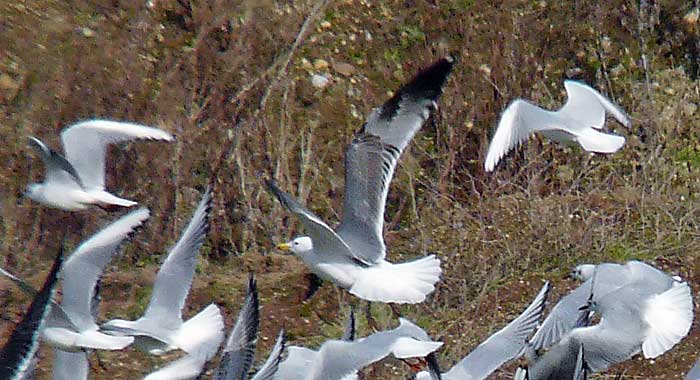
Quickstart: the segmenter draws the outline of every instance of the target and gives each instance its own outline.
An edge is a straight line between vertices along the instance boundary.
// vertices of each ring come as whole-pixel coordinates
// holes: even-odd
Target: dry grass
[[[0,159],[3,163],[0,244],[6,267],[40,282],[65,228],[71,248],[114,217],[99,210],[72,214],[45,209],[22,197],[26,184],[41,177],[41,164],[26,148],[27,135],[36,135],[58,149],[60,129],[84,118],[101,117],[156,125],[178,135],[176,144],[136,143],[109,150],[108,189],[152,208],[154,215],[105,280],[103,316],[137,315],[147,303],[149,284],[165,251],[177,238],[206,183],[213,183],[215,194],[213,224],[187,310],[188,316],[210,301],[222,305],[231,325],[243,293],[246,271],[259,274],[264,317],[262,347],[269,348],[278,328],[286,325],[295,343],[315,344],[340,332],[346,304],[358,301],[328,285],[308,304],[298,305],[304,268],[297,260],[272,253],[273,242],[290,237],[298,227],[260,185],[260,175],[272,175],[330,222],[339,218],[343,192],[343,148],[368,112],[421,67],[450,52],[459,62],[439,107],[403,157],[389,195],[386,234],[392,260],[399,261],[435,251],[444,262],[444,280],[427,303],[400,309],[447,343],[442,355],[445,365],[453,363],[520,311],[545,279],[553,280],[558,297],[574,284],[562,278],[574,265],[586,261],[644,259],[690,279],[696,292],[700,281],[700,237],[696,218],[699,206],[700,142],[699,25],[683,19],[693,6],[687,1],[652,2],[508,1],[495,5],[466,0],[432,1],[342,1],[314,2],[156,0],[152,9],[143,2],[108,0],[71,2],[27,0],[0,4]],[[564,101],[563,78],[583,79],[615,100],[633,116],[632,130],[608,124],[629,139],[625,149],[612,156],[592,155],[537,139],[508,157],[493,175],[485,175],[482,166],[488,140],[501,110],[517,96],[556,108]],[[621,367],[629,378],[678,379],[698,354],[699,332],[694,328],[689,338],[653,364],[635,359]],[[108,370],[95,368],[92,379],[140,377],[160,361],[132,352],[102,355]],[[26,300],[3,283],[2,299],[11,320],[24,308]],[[391,360],[370,370],[370,376],[401,378],[406,370]],[[310,73],[322,73],[332,78],[329,86],[319,91],[310,84]],[[379,306],[374,313],[383,325],[391,324],[389,309]],[[40,366],[40,378],[48,378],[49,359]],[[313,68],[319,58],[329,63],[329,67]]]

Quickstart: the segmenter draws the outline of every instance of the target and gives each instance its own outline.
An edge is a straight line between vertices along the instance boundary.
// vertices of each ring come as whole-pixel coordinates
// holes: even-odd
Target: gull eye
[[[299,245],[299,243],[298,242],[294,242],[294,245]]]

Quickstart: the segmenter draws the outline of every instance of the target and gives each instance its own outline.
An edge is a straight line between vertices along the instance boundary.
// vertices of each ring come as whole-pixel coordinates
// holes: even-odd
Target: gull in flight
[[[27,189],[27,194],[31,199],[49,206],[65,210],[84,210],[90,205],[96,205],[109,210],[137,205],[136,202],[120,198],[105,190],[105,161],[106,149],[109,144],[138,139],[173,141],[174,137],[170,134],[159,129],[136,124],[103,120],[88,120],[68,127],[62,131],[61,138],[65,153],[65,157],[50,148],[37,138],[30,136],[30,146],[36,150],[45,164],[46,171],[44,183],[31,183]]]
[[[63,259],[63,247],[62,247],[55,259],[52,267],[42,287],[36,294],[27,312],[11,333],[7,342],[0,350],[0,379],[17,380],[31,378],[33,358],[39,346],[40,331],[48,318],[50,312],[52,299]]]
[[[209,217],[211,205],[211,193],[208,189],[203,196],[190,221],[176,245],[172,248],[158,272],[149,304],[143,316],[135,321],[119,319],[110,320],[101,325],[101,330],[109,334],[135,337],[136,347],[157,356],[171,350],[178,349],[194,354],[196,350],[208,360],[215,354],[224,336],[224,323],[219,309],[215,304],[211,304],[198,314],[183,323],[182,311],[191,286],[199,250],[203,243],[209,228]]]
[[[217,369],[214,373],[212,380],[248,380],[248,374],[254,362],[257,337],[259,325],[259,303],[255,278],[250,274],[248,285],[248,289],[245,300],[222,354],[221,360]],[[197,378],[202,371],[208,359],[205,350],[197,350],[148,375],[144,380],[187,380]],[[285,344],[284,333],[281,331],[268,359],[251,380],[271,380],[276,372],[279,365]]]
[[[588,307],[593,311],[600,314],[600,322],[592,326],[574,328],[542,356],[536,359],[527,369],[528,380],[542,380],[558,378],[572,378],[576,371],[577,355],[582,345],[587,369],[592,373],[603,371],[612,365],[622,362],[641,352],[645,358],[656,358],[670,349],[687,335],[693,320],[693,305],[691,291],[687,283],[676,282],[667,291],[661,292],[644,279],[619,288],[600,297],[594,296]]]
[[[661,294],[680,282],[680,278],[674,278],[652,266],[639,261],[630,261],[624,264],[604,263],[598,265],[584,264],[577,266],[572,272],[572,277],[583,280],[583,284],[561,299],[551,311],[530,341],[530,345],[536,349],[548,348],[559,341],[564,335],[575,327],[581,306],[586,304],[590,295],[594,295],[593,301],[624,286],[640,281],[644,281],[649,289]],[[595,272],[595,279],[592,278]]]
[[[104,270],[125,240],[148,219],[150,213],[148,209],[142,208],[129,213],[109,225],[81,244],[66,261],[61,272],[61,276],[63,280],[63,295],[60,308],[51,308],[57,310],[56,316],[64,313],[67,318],[57,317],[55,322],[51,320],[43,330],[43,339],[52,346],[61,350],[75,352],[88,348],[93,349],[116,350],[122,349],[134,342],[132,337],[115,337],[101,333],[95,321],[93,303],[96,285]]]
[[[274,181],[267,181],[268,188],[286,208],[300,219],[308,235],[296,238],[288,243],[279,244],[277,248],[297,254],[316,275],[347,289],[356,296],[371,301],[402,303],[420,303],[434,290],[434,285],[439,279],[441,272],[439,259],[432,255],[408,263],[394,264],[385,260],[386,249],[383,237],[384,212],[387,194],[400,155],[427,118],[434,107],[453,66],[453,61],[450,57],[439,60],[421,72],[383,105],[372,112],[363,126],[346,149],[345,162],[345,193],[342,222],[335,231],[318,217],[278,187]]]
[[[550,288],[548,281],[543,286],[535,298],[522,313],[505,327],[492,335],[448,371],[438,376],[434,372],[440,368],[429,367],[432,371],[421,371],[416,374],[416,380],[442,379],[447,380],[480,380],[485,379],[494,371],[505,363],[521,355],[528,339],[535,330],[542,315]]]
[[[296,346],[290,346],[287,350],[288,356],[279,366],[275,380],[357,380],[357,371],[390,355],[400,359],[425,357],[442,346],[442,342],[431,341],[423,329],[400,317],[400,326],[392,330],[378,332],[363,338],[352,341],[342,340],[329,340],[322,344],[318,351]]]
[[[523,99],[518,99],[512,102],[503,113],[495,133],[489,146],[485,162],[485,171],[492,172],[498,163],[511,149],[524,142],[534,133],[539,133],[553,140],[564,143],[577,143],[587,151],[602,153],[613,153],[620,149],[625,143],[625,138],[621,136],[600,132],[605,123],[606,112],[610,114],[625,127],[632,125],[626,114],[608,99],[591,87],[579,82],[568,80],[564,82],[568,97],[567,102],[557,111],[551,111],[545,110]]]

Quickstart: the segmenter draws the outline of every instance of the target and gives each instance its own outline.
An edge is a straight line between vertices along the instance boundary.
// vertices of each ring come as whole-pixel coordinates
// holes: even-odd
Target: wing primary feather
[[[39,334],[50,312],[52,299],[64,256],[64,248],[62,244],[54,260],[52,267],[42,287],[36,295],[27,312],[12,332],[7,342],[0,350],[0,378],[7,379],[22,379],[30,371],[30,365],[39,345]]]

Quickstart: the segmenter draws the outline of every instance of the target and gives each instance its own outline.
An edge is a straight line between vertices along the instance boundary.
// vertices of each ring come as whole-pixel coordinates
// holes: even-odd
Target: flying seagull
[[[52,301],[50,313],[46,322],[41,331],[42,339],[53,347],[68,351],[81,351],[85,349],[119,350],[132,343],[133,337],[114,337],[100,333],[95,323],[92,304],[95,286],[104,269],[123,242],[127,238],[149,218],[149,210],[144,208],[133,211],[112,223],[81,244],[64,263],[60,276],[63,280],[63,297],[60,305]],[[0,273],[15,282],[22,290],[31,295],[35,295],[39,292],[22,280],[0,268]]]
[[[400,326],[390,331],[381,331],[355,341],[329,340],[322,344],[318,351],[296,346],[290,346],[287,350],[288,356],[280,365],[274,380],[344,380],[357,379],[357,371],[390,355],[400,359],[424,357],[433,352],[442,346],[442,342],[435,342],[430,340],[424,330],[407,320],[400,318]]]
[[[675,283],[670,289],[660,293],[643,280],[622,287],[601,297],[594,297],[594,301],[590,306],[593,311],[600,313],[600,322],[593,326],[576,328],[570,331],[556,344],[530,365],[527,371],[529,380],[542,380],[560,378],[572,378],[576,370],[578,351],[582,345],[587,369],[592,373],[603,371],[612,365],[622,362],[641,352],[645,358],[656,358],[670,349],[687,335],[693,320],[693,307],[691,291],[687,283]]]
[[[111,320],[101,325],[101,330],[110,334],[135,337],[136,347],[155,355],[161,355],[170,350],[179,349],[189,353],[199,352],[209,359],[215,354],[224,336],[224,322],[218,307],[213,303],[184,323],[182,319],[182,311],[191,286],[199,250],[203,243],[209,228],[209,217],[211,206],[211,192],[207,190],[193,214],[192,218],[176,245],[171,249],[158,272],[149,304],[143,316],[135,321],[119,319]]]
[[[649,289],[661,294],[677,283],[681,279],[672,277],[648,264],[638,261],[630,261],[624,264],[604,263],[598,265],[584,264],[577,266],[572,272],[572,277],[584,280],[583,284],[561,299],[551,311],[530,341],[530,345],[536,349],[547,348],[556,343],[569,331],[575,327],[580,313],[580,308],[587,303],[589,297],[593,294],[595,300],[626,285],[640,281],[644,281]],[[592,277],[595,272],[595,281]],[[594,289],[591,288],[594,282]]]
[[[84,210],[90,205],[96,205],[109,210],[137,205],[136,202],[120,198],[105,190],[105,161],[106,149],[109,144],[138,139],[173,141],[174,137],[170,134],[159,129],[136,124],[103,120],[88,120],[68,127],[62,131],[61,137],[65,153],[65,157],[50,148],[37,138],[29,137],[30,146],[38,152],[46,167],[45,182],[30,184],[27,189],[27,195],[36,201],[49,206],[65,210]]]
[[[478,346],[468,355],[446,372],[439,377],[426,371],[418,372],[415,380],[427,380],[440,378],[444,380],[480,380],[485,379],[494,371],[506,362],[515,358],[522,354],[528,339],[535,330],[542,315],[550,288],[548,281],[543,286],[529,306],[515,319],[502,329],[492,335]]]
[[[26,379],[30,374],[32,368],[31,364],[39,344],[40,332],[48,317],[51,307],[51,303],[63,259],[63,245],[54,261],[51,269],[43,285],[34,298],[27,312],[11,333],[9,338],[5,344],[0,350],[0,379],[7,380],[15,380]]]
[[[335,231],[309,210],[279,188],[274,181],[267,181],[268,188],[286,208],[300,219],[308,235],[296,238],[288,243],[279,244],[278,248],[295,253],[306,263],[315,274],[344,288],[360,298],[372,301],[402,303],[420,303],[434,290],[434,285],[439,279],[441,272],[439,259],[432,255],[408,263],[394,264],[385,260],[386,249],[383,237],[384,212],[387,194],[400,155],[435,107],[453,65],[453,61],[450,57],[439,60],[419,73],[383,105],[372,112],[364,125],[346,149],[345,162],[345,194],[343,210],[343,220]]]
[[[579,82],[568,80],[564,82],[568,97],[567,102],[557,111],[551,111],[545,110],[523,99],[518,99],[512,102],[503,113],[489,147],[485,162],[485,170],[489,172],[493,171],[500,159],[516,146],[528,140],[533,133],[539,133],[555,141],[566,143],[577,143],[587,151],[602,153],[613,153],[620,149],[625,143],[625,138],[621,136],[600,132],[605,123],[606,111],[627,128],[632,124],[626,114],[608,99],[591,87]]]

